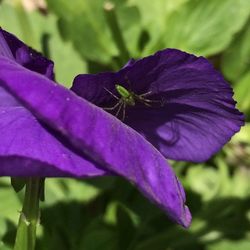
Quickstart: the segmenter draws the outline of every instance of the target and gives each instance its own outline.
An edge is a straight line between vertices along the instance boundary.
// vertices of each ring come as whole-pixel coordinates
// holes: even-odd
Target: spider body
[[[135,100],[137,95],[133,93],[134,92],[128,90],[124,87],[118,84],[116,84],[115,87],[117,91],[120,95],[121,96],[120,100],[122,100],[126,105],[133,106],[135,105]]]
[[[147,95],[151,94],[151,91],[148,92],[143,94],[138,95],[122,86],[118,84],[116,84],[115,87],[116,90],[120,96],[120,97],[117,96],[107,89],[105,87],[104,89],[109,93],[116,99],[119,101],[112,107],[103,108],[106,110],[113,110],[117,109],[115,115],[117,118],[122,110],[122,121],[125,119],[126,109],[127,106],[135,106],[136,104],[136,102],[140,102],[144,104],[146,106],[151,107],[150,103],[155,103],[155,102],[159,103],[159,101],[153,100],[152,100],[145,98]]]

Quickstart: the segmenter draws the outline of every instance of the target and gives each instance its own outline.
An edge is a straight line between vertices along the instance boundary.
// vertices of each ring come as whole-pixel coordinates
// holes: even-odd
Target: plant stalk
[[[27,180],[23,208],[20,214],[15,243],[14,250],[34,250],[35,248],[36,236],[36,232],[37,226],[39,222],[39,203],[41,187],[41,178],[28,178]]]
[[[119,50],[121,59],[123,64],[127,62],[130,58],[130,56],[123,37],[122,31],[119,25],[117,17],[115,10],[115,6],[112,2],[108,1],[104,3],[104,11],[108,26],[109,26],[112,36],[118,49]]]

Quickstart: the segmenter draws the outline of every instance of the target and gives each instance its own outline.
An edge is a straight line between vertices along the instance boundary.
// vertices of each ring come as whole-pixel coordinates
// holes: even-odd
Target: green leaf
[[[234,240],[230,240],[224,239],[226,240],[221,240],[218,242],[214,242],[216,243],[211,244],[211,246],[208,246],[207,250],[241,250],[245,250],[250,249],[250,239]]]
[[[148,15],[146,25],[144,28],[148,31],[151,39],[145,49],[144,54],[150,54],[159,49],[170,47],[176,48],[197,54],[207,56],[213,55],[222,51],[228,46],[232,39],[234,34],[242,28],[250,14],[250,1],[246,0],[219,0],[191,0],[187,1],[177,1],[177,5],[173,5],[172,9],[163,5],[165,1],[161,2],[162,9],[159,4],[157,9],[153,6],[155,3],[146,1],[144,6],[140,8],[144,20],[146,19],[145,15]],[[139,1],[138,4],[144,4],[145,1]],[[152,10],[154,14],[150,14]]]
[[[240,142],[247,143],[250,145],[250,124],[249,122],[247,123],[241,128],[240,132],[235,135],[232,139],[232,142],[237,143],[242,143]]]
[[[73,78],[78,74],[86,73],[87,69],[86,63],[80,56],[70,42],[63,41],[57,29],[57,25],[56,16],[51,15],[43,20],[43,27],[50,27],[45,29],[40,33],[47,34],[49,38],[48,39],[48,45],[50,52],[50,58],[54,61],[55,65],[56,78],[58,82],[63,84],[67,87],[72,87]]]
[[[84,234],[82,235],[80,244],[78,244],[76,249],[99,250],[99,249],[106,250],[115,250],[119,249],[118,244],[117,234],[116,230],[113,229],[103,224],[100,220],[96,219],[91,222],[84,231]]]
[[[229,171],[229,167],[226,163],[222,157],[218,156],[215,158],[215,162],[216,164],[218,169],[217,173],[218,173],[218,190],[217,197],[215,198],[231,195],[232,189],[232,184]]]
[[[235,94],[235,98],[238,103],[237,104],[238,107],[241,111],[246,112],[250,111],[250,100],[249,96],[250,88],[250,71],[243,76],[235,86],[234,88]]]
[[[245,198],[249,197],[250,193],[250,186],[249,177],[246,173],[246,170],[239,167],[233,176],[231,186],[231,194],[232,196]]]
[[[219,176],[217,171],[211,167],[206,167],[202,165],[197,166],[191,167],[189,168],[187,174],[186,179],[186,183],[189,188],[193,191],[201,195],[204,201],[205,200],[206,201],[211,199],[215,197],[216,193],[217,194],[220,187],[220,182]]]
[[[117,16],[118,14],[118,20],[120,24],[121,30],[123,31],[124,39],[126,43],[128,49],[131,55],[131,57],[136,58],[141,57],[141,51],[139,50],[138,43],[141,33],[142,26],[141,21],[140,14],[137,7],[132,6],[122,5],[118,5]]]
[[[6,221],[2,218],[0,216],[0,238],[1,240],[4,234],[5,234],[7,230],[7,226]],[[0,249],[3,249],[1,247],[3,244],[0,240]]]
[[[13,250],[13,248],[8,246],[4,245],[4,243],[0,241],[0,249],[3,250]]]
[[[66,0],[47,0],[49,7],[60,19],[59,25],[61,33],[66,40],[72,41],[76,50],[80,53],[82,57],[92,61],[108,64],[109,63],[114,63],[113,58],[119,56],[119,52],[113,40],[105,18],[103,8],[104,0],[96,0],[94,1],[90,0],[82,1],[78,0],[70,3]],[[117,0],[114,1],[119,23],[125,40],[127,41],[128,47],[131,51],[132,56],[137,55],[137,47],[140,29],[139,22],[139,13],[135,8],[127,5],[126,1]]]
[[[181,7],[184,3],[188,2],[190,0],[179,0],[171,1],[161,0],[157,0],[157,4],[156,4],[150,0],[129,0],[129,4],[138,8],[141,16],[142,21],[141,19],[143,29],[149,33],[151,41],[151,44],[155,43],[165,32],[167,28],[166,21],[168,17],[172,14],[176,13]]]
[[[126,207],[125,206],[123,203],[116,201],[111,201],[107,207],[104,217],[105,222],[106,222],[109,224],[115,225],[115,224],[119,223],[120,220],[126,216],[123,214],[121,213],[125,212],[124,213],[126,212],[129,217],[128,220],[131,220],[131,223],[134,225],[138,224],[138,220],[139,220],[136,214]],[[123,215],[124,215],[124,216],[120,216]]]
[[[122,205],[119,205],[117,208],[116,214],[117,218],[118,237],[119,239],[119,249],[124,250],[128,249],[128,248],[132,241],[135,235],[136,230],[131,217],[130,215],[131,213],[129,210]]]
[[[116,234],[107,228],[105,229],[99,228],[101,229],[89,230],[85,232],[87,233],[83,236],[81,246],[80,244],[80,249],[95,250],[101,250],[99,249],[106,250],[117,250],[117,241]]]
[[[10,185],[9,178],[7,178],[1,177],[0,184],[3,182],[4,183],[8,181],[9,185],[10,186],[5,187],[1,187],[0,192],[0,201],[4,201],[5,202],[0,202],[0,220],[4,218],[9,220],[15,223],[17,223],[17,222],[19,215],[18,211],[20,211],[22,206],[18,195],[17,195],[13,189]]]
[[[17,178],[11,177],[11,184],[14,189],[16,193],[22,190],[24,187],[26,183],[26,179],[24,178]]]
[[[242,34],[237,35],[235,39],[228,49],[227,49],[223,55],[221,65],[223,73],[226,77],[228,79],[235,82],[239,80],[244,73],[249,69],[250,63],[250,27],[248,22],[248,26],[240,33]]]
[[[5,3],[4,3],[0,5],[0,26],[5,29],[19,37],[26,42],[29,42],[25,39],[27,39],[27,37],[25,37],[25,32],[23,29],[24,27],[21,28],[17,11],[15,8]],[[37,42],[37,39],[32,39],[35,43],[31,44],[33,47],[37,49],[39,46]],[[34,35],[33,31],[31,35],[30,33],[30,36],[34,37]]]
[[[200,235],[193,233],[190,232],[191,228],[188,230],[184,230],[179,227],[170,227],[167,231],[166,228],[162,228],[162,230],[158,233],[152,234],[142,240],[136,244],[135,250],[152,250],[150,249],[159,250],[169,250],[167,249],[176,250],[181,250],[185,249],[190,250],[203,249],[203,248],[200,243],[199,238]],[[195,220],[191,227],[195,224]]]
[[[57,81],[63,84],[68,87],[70,87],[74,76],[81,73],[86,72],[86,65],[82,58],[78,55],[72,46],[69,42],[64,42],[61,38],[57,29],[57,18],[51,14],[46,16],[46,17],[36,12],[32,12],[28,14],[24,12],[20,18],[19,14],[20,10],[7,4],[2,4],[0,7],[0,24],[3,28],[12,33],[25,42],[30,46],[39,51],[48,53],[45,55],[55,62],[55,69],[56,77]],[[25,17],[28,24],[29,30],[23,25],[20,19]],[[31,34],[27,37],[27,33]]]
[[[59,26],[62,30],[61,33],[64,34],[67,40],[72,40],[75,47],[83,57],[91,60],[98,61],[106,62],[110,60],[111,56],[114,56],[117,52],[115,47],[112,43],[111,37],[109,35],[107,27],[105,24],[105,19],[103,13],[103,0],[91,1],[75,1],[69,4],[68,0],[47,0],[49,8],[56,13],[59,18],[63,20],[63,25]]]
[[[46,180],[45,187],[46,201],[46,205],[52,205],[58,202],[63,201],[73,201],[88,202],[94,199],[100,194],[101,190],[98,188],[85,182],[73,179],[59,179],[61,178],[51,179],[47,178]]]

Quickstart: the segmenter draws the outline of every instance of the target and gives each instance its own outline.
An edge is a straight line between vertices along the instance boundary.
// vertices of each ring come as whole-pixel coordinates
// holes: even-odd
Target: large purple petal
[[[116,84],[123,84],[127,81],[130,85],[133,92],[137,94],[150,93],[146,98],[157,102],[150,103],[151,107],[144,105],[141,101],[134,106],[126,108],[126,117],[124,122],[142,134],[168,158],[178,160],[198,161],[197,162],[206,160],[219,150],[240,128],[243,124],[243,115],[235,107],[235,102],[232,97],[233,93],[230,86],[205,58],[194,56],[175,49],[169,49],[158,52],[154,55],[137,61],[124,68],[113,76],[113,82],[108,83],[111,89]],[[84,79],[92,77],[92,86],[94,81],[99,87],[99,92],[102,87],[101,74],[95,76],[85,75],[81,75],[77,77],[73,84],[72,90],[84,98],[88,99],[87,95],[81,87],[88,84]],[[115,105],[110,100],[110,104],[94,103],[102,107]]]
[[[96,168],[96,164],[89,160],[80,156],[76,150],[72,147],[68,147],[67,142],[58,134],[54,131],[49,130],[44,123],[42,124],[12,96],[4,89],[0,86],[0,130],[1,134],[0,155],[1,163],[0,176],[44,176],[67,176],[90,177],[106,174],[106,171]],[[18,52],[28,50],[29,48],[12,35],[0,29],[0,54],[12,60],[17,60],[13,56],[18,49],[23,48]],[[46,63],[42,66],[50,67],[52,64],[46,59],[37,54],[34,63],[35,67],[41,62]],[[7,39],[12,47],[12,52],[6,42]],[[70,166],[74,171],[71,173],[67,172]],[[42,74],[39,69],[31,67],[34,70]]]
[[[71,176],[86,177],[99,176],[107,173],[106,171],[96,168],[96,163],[94,163],[85,156],[81,156],[73,147],[68,145],[60,135],[39,122],[33,115],[18,102],[16,98],[11,95],[4,89],[0,86],[0,127],[1,133],[0,156],[1,161],[0,176],[41,176],[45,177],[50,176]],[[11,51],[5,40],[9,40],[13,46],[21,45],[22,47],[26,47],[23,43],[7,32],[0,30],[0,54],[12,60],[16,60],[13,55],[14,49]],[[74,173],[68,173],[68,166],[74,167]],[[46,62],[46,59],[39,59],[38,55],[38,62],[42,61]],[[3,33],[8,39],[4,38]]]
[[[163,100],[164,104],[164,108],[154,108],[140,107],[128,110],[128,118],[126,122],[131,126],[141,132],[169,158],[177,160],[202,161],[207,160],[210,156],[218,151],[240,128],[243,124],[243,115],[235,107],[235,102],[232,97],[233,93],[231,88],[219,73],[215,71],[211,64],[205,59],[201,57],[197,57],[177,50],[165,50],[155,54],[154,58],[155,64],[150,71],[146,71],[154,80],[147,91],[152,91],[155,99]],[[130,72],[130,79],[136,76],[136,64]],[[145,59],[147,64],[152,64],[153,57]],[[137,76],[137,81],[142,84],[144,83]]]
[[[0,86],[0,132],[1,136],[0,151],[0,159],[1,163],[0,172],[0,176],[40,176],[44,177],[51,176],[65,176],[86,177],[99,176],[105,174],[105,171],[96,167],[96,163],[84,156],[67,143],[59,134],[46,127],[46,125],[41,123],[10,94]],[[70,172],[67,170],[71,168]]]
[[[0,28],[0,51],[4,49],[5,47],[5,56],[11,57],[9,56],[8,55],[10,51],[12,55],[17,62],[27,68],[33,71],[37,72],[46,76],[51,79],[54,79],[54,71],[53,73],[54,63],[50,60],[49,60],[43,56],[38,52],[32,49],[25,44],[16,37],[10,33]],[[1,42],[1,37],[3,37],[5,41],[6,41],[9,48],[9,50],[7,47],[4,43],[4,41]]]
[[[122,176],[136,184],[139,189],[150,199],[164,209],[172,219],[184,226],[189,226],[191,218],[188,208],[185,205],[185,196],[183,190],[174,173],[162,155],[149,143],[140,135],[111,115],[74,94],[73,92],[38,74],[30,71],[5,58],[0,58],[0,85],[6,89],[22,103],[32,114],[49,127],[62,135],[81,152],[86,155],[104,169]],[[68,173],[74,175],[75,171],[74,166],[69,165],[67,169]],[[26,174],[29,175],[29,169],[26,169]],[[16,168],[20,167],[15,165]]]
[[[99,176],[107,173],[106,171],[96,168],[96,163],[94,163],[85,156],[81,156],[73,147],[68,145],[62,137],[58,134],[39,122],[33,115],[18,102],[16,98],[11,95],[4,89],[0,86],[0,126],[1,134],[0,155],[1,161],[0,176],[23,176],[27,175],[32,176],[71,176],[86,177]],[[13,55],[21,46],[25,50],[29,48],[12,35],[0,29],[0,54],[12,60],[16,60]],[[39,65],[40,62],[45,62],[44,66],[51,68],[49,65],[54,66],[48,60],[37,54],[34,65]],[[68,166],[73,167],[75,172],[70,174],[68,171]],[[6,42],[7,40],[12,47],[12,52]],[[32,70],[39,71],[31,67]],[[17,162],[20,167],[17,168]]]

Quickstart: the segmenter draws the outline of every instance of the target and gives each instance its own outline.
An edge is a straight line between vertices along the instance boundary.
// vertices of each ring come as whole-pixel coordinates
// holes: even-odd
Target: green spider
[[[146,106],[151,107],[150,103],[161,103],[161,101],[147,99],[146,96],[151,94],[153,92],[151,91],[138,95],[133,92],[128,90],[124,87],[118,84],[116,84],[115,87],[116,91],[119,93],[120,97],[120,98],[115,95],[110,91],[108,89],[104,88],[107,92],[111,94],[114,98],[118,100],[118,102],[112,107],[103,108],[106,110],[113,110],[118,109],[115,115],[117,118],[121,111],[122,109],[122,122],[125,118],[126,108],[128,106],[135,106],[136,102],[137,101],[142,103]]]

